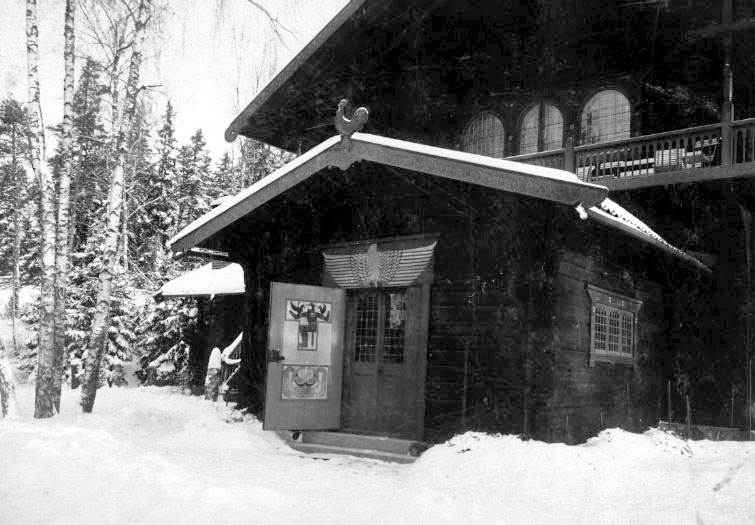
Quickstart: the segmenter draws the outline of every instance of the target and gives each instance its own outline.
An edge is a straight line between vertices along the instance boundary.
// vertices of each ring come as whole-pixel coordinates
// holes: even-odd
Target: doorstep
[[[315,431],[303,431],[301,432],[286,432],[280,433],[288,445],[295,450],[309,454],[318,455],[346,455],[407,464],[413,463],[428,446],[423,442],[379,436],[339,432]]]

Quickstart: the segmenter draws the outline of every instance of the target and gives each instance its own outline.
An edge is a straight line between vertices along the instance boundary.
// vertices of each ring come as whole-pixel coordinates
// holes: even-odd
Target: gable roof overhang
[[[206,241],[218,232],[287,190],[328,167],[337,167],[344,170],[354,163],[362,160],[423,173],[577,207],[589,208],[603,201],[609,192],[605,187],[580,181],[575,175],[562,170],[526,164],[362,133],[356,133],[346,140],[338,136],[331,137],[223,203],[186,227],[168,242],[175,254],[186,252]]]
[[[580,181],[575,175],[567,171],[531,165],[362,133],[356,133],[346,140],[337,135],[325,141],[221,204],[186,227],[168,242],[171,248],[177,255],[194,251],[217,233],[286,191],[324,169],[334,167],[344,170],[357,161],[363,160],[487,187],[498,190],[542,199],[575,207],[583,218],[590,218],[686,261],[702,271],[710,272],[710,268],[694,256],[670,244],[637,217],[607,197],[608,191],[605,187]]]

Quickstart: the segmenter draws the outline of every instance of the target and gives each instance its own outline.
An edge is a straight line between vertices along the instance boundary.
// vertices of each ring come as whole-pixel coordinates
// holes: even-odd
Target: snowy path
[[[635,435],[612,429],[584,446],[572,447],[470,433],[430,449],[413,466],[336,456],[326,461],[307,457],[286,447],[274,434],[263,432],[257,421],[224,421],[233,413],[222,404],[170,393],[166,388],[106,389],[99,391],[93,415],[78,414],[76,392],[64,391],[63,414],[48,420],[21,419],[0,421],[0,523],[191,523],[336,524],[585,523],[755,524],[755,443],[687,443],[658,432]],[[22,412],[29,417],[33,408],[33,388],[25,387],[18,390]]]

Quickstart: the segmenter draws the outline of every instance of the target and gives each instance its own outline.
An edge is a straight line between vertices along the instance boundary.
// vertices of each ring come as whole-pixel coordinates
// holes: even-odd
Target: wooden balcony
[[[708,180],[751,176],[755,176],[755,118],[743,120],[696,127],[608,142],[572,147],[568,138],[566,148],[506,158],[511,160],[572,171],[583,181],[604,185],[612,191]]]

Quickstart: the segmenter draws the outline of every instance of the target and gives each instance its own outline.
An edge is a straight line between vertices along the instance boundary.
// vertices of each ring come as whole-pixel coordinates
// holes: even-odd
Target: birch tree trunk
[[[130,62],[129,73],[124,100],[126,108],[121,120],[117,137],[115,163],[112,173],[107,212],[107,221],[95,311],[82,384],[81,403],[83,412],[90,413],[93,408],[99,381],[99,369],[106,346],[110,314],[112,279],[118,253],[118,239],[123,201],[124,177],[124,168],[127,147],[126,140],[135,117],[140,67],[146,26],[149,19],[151,0],[140,0],[136,18],[135,39]]]
[[[54,292],[55,262],[55,214],[54,210],[55,190],[51,171],[46,160],[44,132],[40,100],[39,73],[37,2],[33,0],[27,0],[26,20],[28,93],[28,112],[32,167],[40,188],[41,196],[40,200],[42,237],[41,242],[41,258],[42,274],[40,295],[41,305],[34,418],[46,418],[55,414],[53,389],[53,381],[55,362]]]
[[[68,246],[70,194],[71,176],[73,163],[72,152],[73,102],[74,99],[75,41],[74,31],[76,0],[66,0],[65,25],[64,33],[65,37],[64,59],[65,63],[64,90],[64,110],[62,127],[61,148],[62,167],[58,185],[58,206],[55,248],[55,277],[54,286],[55,294],[54,317],[56,350],[54,354],[53,398],[56,409],[59,413],[62,383],[65,347],[66,318],[65,314],[69,252]]]
[[[20,249],[21,243],[20,220],[20,210],[21,206],[20,199],[21,181],[19,175],[19,169],[16,149],[17,145],[17,127],[15,122],[11,129],[11,139],[12,143],[11,148],[12,155],[11,164],[13,187],[13,216],[14,234],[12,288],[11,311],[11,322],[13,349],[16,353],[18,348],[17,331],[17,319],[19,299],[20,279]]]

